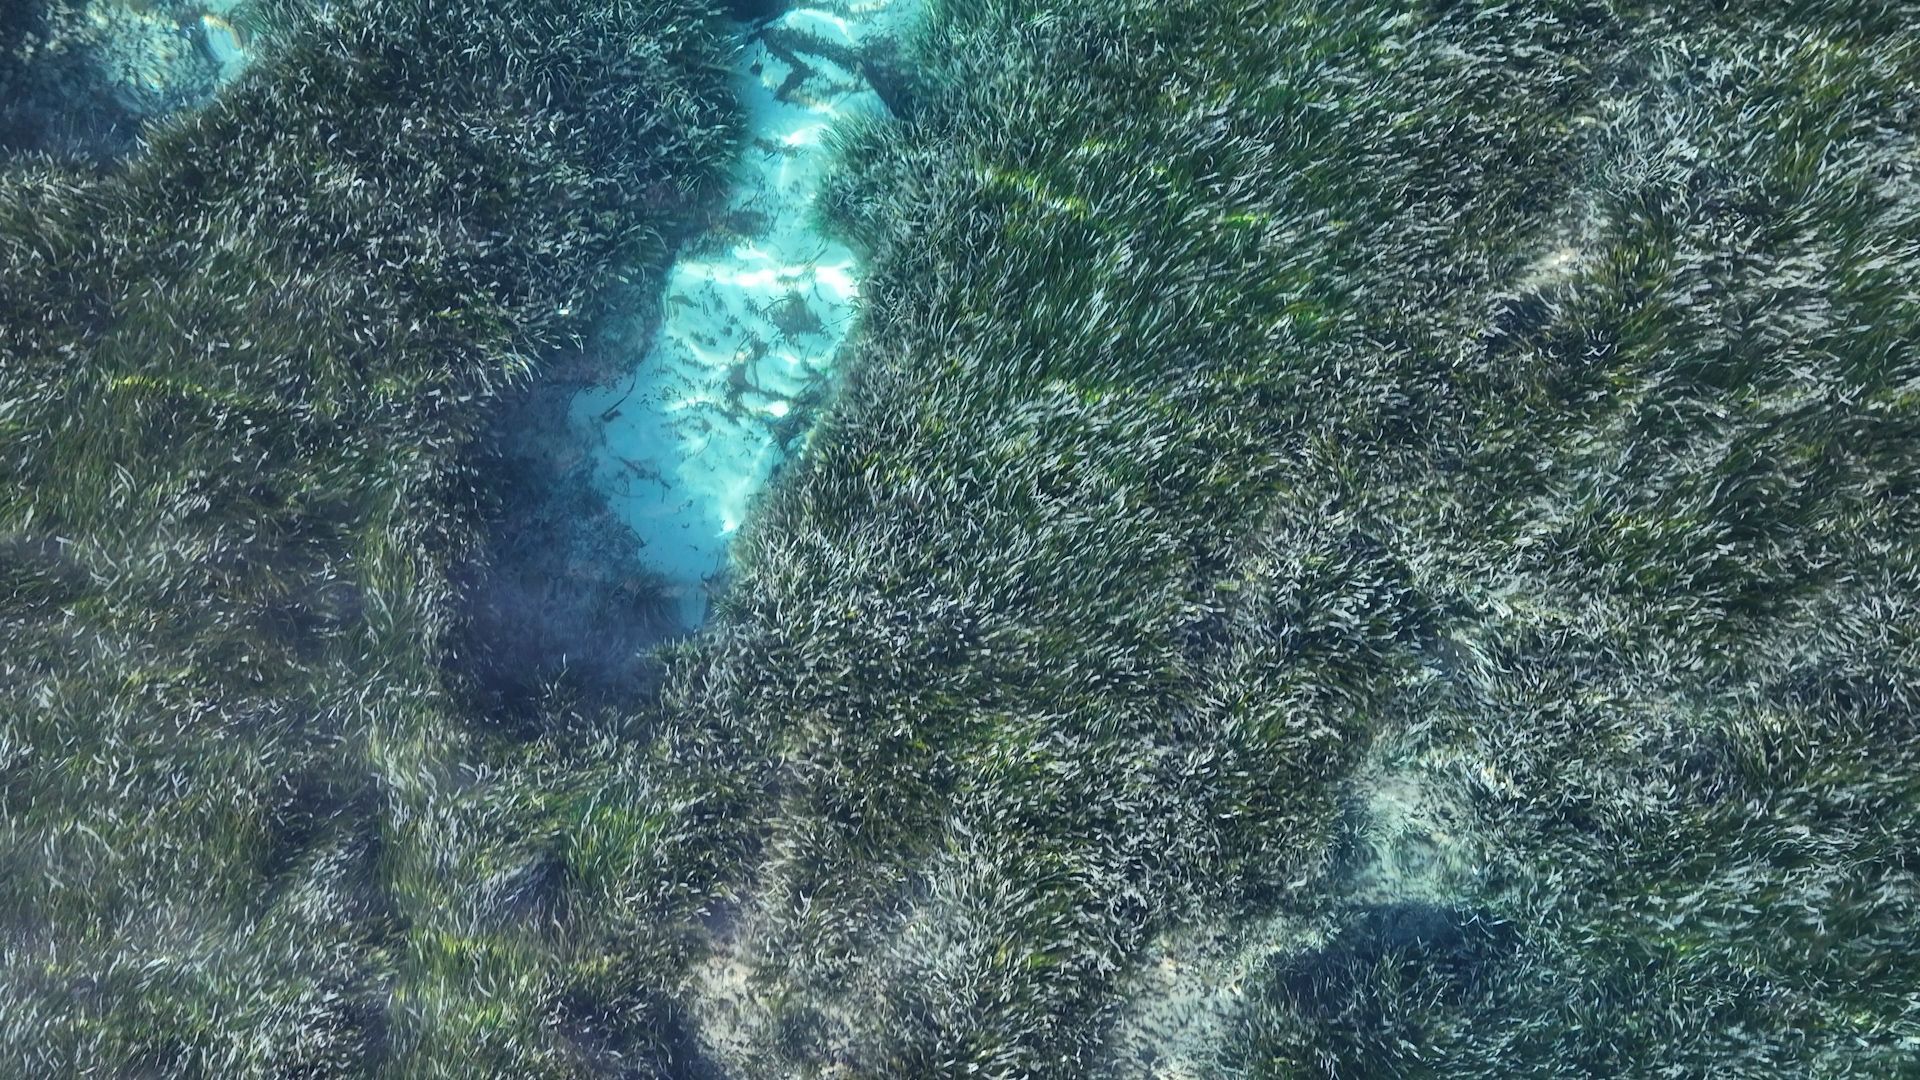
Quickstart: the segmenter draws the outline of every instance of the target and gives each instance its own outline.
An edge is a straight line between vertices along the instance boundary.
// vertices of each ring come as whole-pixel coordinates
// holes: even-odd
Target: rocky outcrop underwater
[[[1575,0],[931,0],[885,59],[760,32],[874,15],[871,2],[720,12],[699,4],[351,0],[307,10],[240,78],[112,169],[16,156],[0,173],[0,1074],[839,1077],[1905,1076],[1920,1053],[1920,547],[1919,11],[1902,3],[1607,4]],[[639,446],[663,480],[685,433],[597,435],[598,390],[629,373],[669,408],[695,399],[746,453],[680,484],[721,507],[727,569],[697,632],[598,448]],[[777,258],[748,304],[686,284],[796,222],[749,220],[729,184],[754,173],[752,74],[775,100],[804,84],[820,55],[880,97],[807,159],[828,259]],[[686,300],[753,329],[702,368]],[[830,338],[823,265],[860,273]]]
[[[223,86],[231,84],[272,41],[279,27],[293,20],[304,0],[23,0],[0,11],[0,152],[28,150],[81,159],[110,159],[133,150],[142,125],[207,104]]]

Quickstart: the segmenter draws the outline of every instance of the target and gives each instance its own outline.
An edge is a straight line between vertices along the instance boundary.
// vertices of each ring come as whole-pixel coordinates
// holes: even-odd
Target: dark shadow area
[[[791,6],[788,0],[726,0],[724,9],[731,18],[750,25],[756,25],[777,18]]]
[[[702,1051],[695,1022],[682,1005],[662,994],[646,990],[616,1004],[573,993],[562,995],[556,1026],[568,1043],[601,1075],[634,1080],[726,1080],[727,1074]]]
[[[63,162],[105,165],[131,155],[171,119],[211,103],[265,43],[262,35],[287,30],[304,0],[250,0],[219,15],[196,0],[6,0],[0,3],[0,158],[43,154]]]
[[[1524,937],[1515,925],[1474,909],[1415,899],[1354,907],[1322,946],[1275,958],[1258,977],[1251,993],[1247,1025],[1235,1052],[1238,1066],[1255,1075],[1310,1075],[1331,1080],[1370,1080],[1375,1077],[1445,1077],[1431,1066],[1462,1039],[1473,1036],[1456,1021],[1459,1016],[1498,1014],[1527,966],[1523,959]]]
[[[1401,1003],[1379,1000],[1377,990],[1381,985],[1418,986],[1453,996],[1465,996],[1484,978],[1489,977],[1512,952],[1518,938],[1510,925],[1468,910],[1415,901],[1368,906],[1360,910],[1326,946],[1289,958],[1271,970],[1267,993],[1290,1004],[1306,1019],[1368,1033],[1406,1021]]]
[[[9,0],[0,4],[0,160],[23,154],[44,153],[62,160],[104,162],[123,155],[134,147],[142,122],[91,74],[85,53],[65,43],[65,26],[76,18],[71,4],[33,0]]]
[[[901,45],[895,40],[883,38],[870,43],[858,56],[857,69],[872,87],[892,116],[901,120],[912,120],[918,116],[923,102],[933,96],[933,90],[926,83],[925,77],[903,53]]]
[[[535,735],[551,694],[581,709],[631,703],[650,692],[654,681],[645,650],[680,632],[675,607],[640,559],[640,542],[592,484],[589,448],[569,426],[568,409],[574,395],[598,376],[594,349],[553,358],[530,386],[505,393],[470,450],[468,466],[480,498],[480,542],[473,558],[454,568],[453,583],[460,598],[461,620],[449,647],[449,668],[491,726]]]

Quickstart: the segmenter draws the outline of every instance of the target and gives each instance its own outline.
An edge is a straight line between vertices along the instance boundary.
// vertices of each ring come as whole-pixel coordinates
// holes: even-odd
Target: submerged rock
[[[247,68],[255,53],[240,0],[52,0],[20,6],[0,27],[8,51],[0,57],[0,150],[51,152],[61,156],[111,158],[130,151],[145,123],[204,105]]]

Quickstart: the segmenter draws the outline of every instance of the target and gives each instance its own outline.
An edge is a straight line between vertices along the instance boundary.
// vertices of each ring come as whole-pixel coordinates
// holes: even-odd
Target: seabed
[[[708,232],[690,242],[667,276],[658,328],[625,375],[581,392],[572,403],[571,423],[594,449],[593,482],[641,540],[643,561],[661,577],[688,630],[704,621],[711,591],[724,569],[728,543],[777,467],[806,444],[812,410],[833,371],[834,357],[854,321],[861,267],[847,246],[816,231],[812,206],[831,155],[824,137],[838,119],[886,110],[874,87],[840,61],[899,31],[915,0],[792,9],[757,29],[740,55],[736,76],[750,129],[727,203]]]

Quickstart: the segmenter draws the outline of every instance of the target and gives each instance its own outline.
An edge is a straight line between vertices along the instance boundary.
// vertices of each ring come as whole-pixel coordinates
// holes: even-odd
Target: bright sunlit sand
[[[838,56],[878,34],[897,32],[913,0],[789,10],[743,48],[737,70],[750,130],[722,220],[748,233],[693,242],[666,279],[661,324],[626,376],[577,396],[571,418],[596,447],[595,482],[641,539],[647,565],[665,578],[688,628],[704,619],[710,587],[723,567],[727,546],[777,465],[804,445],[807,430],[802,400],[831,374],[835,354],[850,327],[859,293],[859,268],[851,250],[810,228],[810,212],[828,157],[825,136],[836,119],[885,107],[862,77],[794,42],[814,43]],[[769,34],[805,66],[800,70],[767,46]]]

